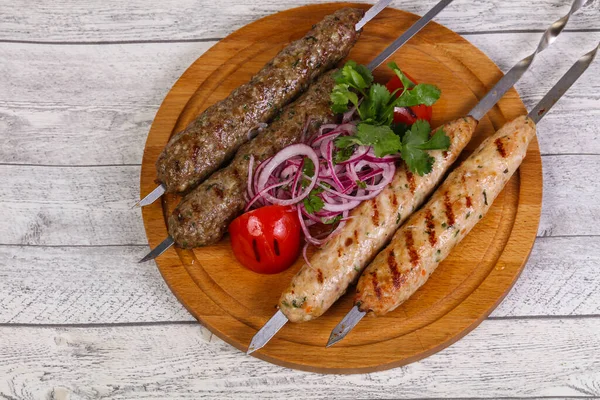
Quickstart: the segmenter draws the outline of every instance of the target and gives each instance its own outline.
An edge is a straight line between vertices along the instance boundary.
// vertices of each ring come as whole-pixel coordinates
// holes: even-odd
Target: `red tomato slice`
[[[404,87],[400,79],[397,75],[394,75],[385,85],[387,89],[391,92],[395,91],[397,89],[403,89]],[[409,78],[412,82],[416,84],[417,82],[409,75],[403,71],[407,78]],[[398,98],[399,94],[397,94]]]
[[[260,208],[246,213],[237,218],[230,224],[229,229],[231,244],[234,255],[242,265],[257,273],[272,274],[280,272],[290,267],[298,257],[301,246],[301,228],[297,213],[294,207],[288,207],[273,205]]]
[[[419,119],[428,120],[426,121],[431,122],[432,114],[432,107],[421,104],[416,106],[405,108],[395,108],[394,113],[394,123],[401,123],[411,125]],[[398,76],[395,75],[387,82],[386,87],[391,93],[397,89],[403,89],[404,87]],[[405,73],[408,78],[415,83],[418,83],[411,77]],[[395,95],[399,96],[400,92]]]

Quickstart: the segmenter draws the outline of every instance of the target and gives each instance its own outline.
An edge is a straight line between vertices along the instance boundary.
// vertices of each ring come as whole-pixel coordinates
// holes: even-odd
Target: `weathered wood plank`
[[[226,0],[218,2],[199,2],[192,0],[185,0],[172,3],[155,0],[138,0],[123,2],[115,0],[101,2],[87,1],[80,2],[65,0],[50,2],[19,0],[5,3],[0,20],[0,40],[58,41],[77,42],[110,41],[187,40],[223,37],[235,30],[257,19],[273,13],[306,4],[324,3],[332,0],[289,0],[277,2],[246,2],[238,0]],[[513,30],[546,29],[547,25],[565,14],[569,8],[569,2],[561,0],[517,1],[506,2],[501,0],[483,1],[457,0],[437,17],[437,21],[458,32],[484,32],[492,30]],[[594,0],[577,14],[569,29],[600,29],[600,22],[597,17],[599,2]],[[422,15],[435,4],[436,0],[414,2],[395,1],[392,6]],[[373,1],[356,1],[373,3]]]
[[[0,246],[0,278],[2,285],[0,292],[0,323],[47,324],[123,323],[169,321],[193,321],[194,319],[175,298],[167,287],[154,263],[137,264],[148,251],[147,247],[133,246],[107,247],[60,247]]]
[[[0,44],[0,57],[4,60],[2,70],[5,79],[0,80],[0,158],[0,163],[74,165],[139,164],[150,125],[161,102],[174,82],[195,59],[210,47],[213,43],[179,43],[175,44],[86,46],[58,46],[11,44]]]
[[[142,158],[145,143],[150,126],[158,108],[156,105],[86,106],[33,103],[19,103],[21,104],[0,105],[0,163],[51,165],[93,165],[138,164]]]
[[[0,243],[15,244],[73,245],[142,244],[146,242],[140,210],[132,207],[139,195],[139,166],[99,167],[41,167],[0,165],[0,205],[0,218],[3,222],[0,226]]]
[[[194,320],[177,301],[166,286],[153,262],[138,264],[138,260],[149,250],[145,247],[58,247],[0,246],[0,323],[33,324],[137,323],[142,322],[187,321]],[[537,241],[525,270],[514,288],[492,316],[497,317],[520,317],[546,315],[565,316],[600,314],[600,281],[597,277],[597,266],[600,262],[600,238],[594,237],[572,238],[544,238]]]
[[[211,43],[156,44],[147,45],[71,46],[0,44],[0,56],[4,60],[2,72],[6,78],[0,82],[0,163],[75,165],[135,164],[140,162],[146,136],[158,106],[176,79]],[[595,127],[600,114],[600,63],[595,63],[539,126],[542,153],[600,153],[600,144]],[[565,33],[552,47],[542,54],[517,87],[530,109],[580,54],[593,44],[593,36],[581,33]],[[489,35],[469,35],[469,39],[486,53],[491,54],[502,69],[506,72],[516,60],[535,47],[540,33],[513,33]],[[518,41],[526,37],[526,47]]]
[[[492,313],[493,317],[535,316],[550,315],[560,316],[569,315],[600,315],[600,279],[597,273],[597,267],[600,263],[600,237],[547,237],[537,239],[529,259],[521,276],[509,294],[496,310]]]
[[[71,46],[49,45],[37,45],[17,43],[0,43],[0,57],[3,61],[2,68],[3,78],[0,82],[0,95],[4,106],[8,103],[28,107],[34,104],[81,107],[88,106],[106,106],[119,107],[123,105],[145,105],[158,106],[172,85],[188,66],[215,42],[206,43],[172,43],[127,45],[117,44],[99,46],[81,45]]]
[[[542,214],[538,231],[538,235],[543,236],[588,235],[600,235],[600,205],[597,200],[600,196],[600,182],[589,175],[600,169],[600,156],[594,155],[583,155],[577,156],[563,155],[561,156],[546,156],[542,157],[543,165],[543,191]]]
[[[592,397],[600,395],[600,334],[600,318],[587,319],[509,320],[486,321],[465,338],[448,348],[420,362],[388,371],[359,375],[323,375],[301,372],[279,367],[245,355],[211,335],[199,325],[177,325],[130,327],[68,328],[0,328],[0,358],[5,361],[0,366],[0,397],[25,399],[68,398],[88,399],[105,397],[113,399],[210,398],[292,398],[315,399],[394,398],[482,398],[554,396],[571,396]]]
[[[75,167],[52,167],[0,165],[0,220],[4,222],[0,226],[0,243],[13,244],[57,245],[93,245],[142,244],[146,242],[140,211],[131,207],[139,197],[139,166]],[[542,236],[586,235],[600,235],[600,204],[596,201],[600,196],[600,183],[582,172],[596,171],[600,169],[600,155],[563,155],[559,156],[544,156],[544,197],[539,233]]]

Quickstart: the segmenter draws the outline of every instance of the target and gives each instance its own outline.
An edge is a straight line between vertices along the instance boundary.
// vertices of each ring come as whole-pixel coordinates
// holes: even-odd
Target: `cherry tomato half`
[[[301,246],[301,228],[297,213],[294,207],[273,205],[259,208],[244,214],[232,221],[229,226],[229,230],[232,249],[235,256],[242,265],[257,273],[272,274],[280,272],[290,267],[298,257]]]
[[[394,123],[401,123],[411,125],[418,120],[421,119],[431,122],[432,114],[432,107],[422,104],[416,106],[399,108],[395,108],[394,113]],[[403,89],[403,85],[398,76],[394,76],[387,82],[386,86],[389,91],[392,92],[397,89]],[[405,73],[405,74],[411,81],[416,82],[412,77]],[[400,92],[395,95],[399,96]]]

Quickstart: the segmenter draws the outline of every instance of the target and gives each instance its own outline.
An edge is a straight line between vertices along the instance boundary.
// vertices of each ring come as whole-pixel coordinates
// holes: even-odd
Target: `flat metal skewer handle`
[[[358,31],[361,29],[370,21],[376,16],[385,8],[390,4],[392,0],[381,0],[368,9],[361,20],[355,25],[355,30]]]
[[[594,60],[600,46],[600,42],[595,48],[581,57],[557,83],[530,112],[528,115],[535,123],[538,123],[554,105],[578,79]]]
[[[431,20],[449,4],[454,0],[442,0],[438,3],[398,38],[381,53],[367,65],[367,68],[372,71],[380,65],[387,59],[405,43],[428,24]]]

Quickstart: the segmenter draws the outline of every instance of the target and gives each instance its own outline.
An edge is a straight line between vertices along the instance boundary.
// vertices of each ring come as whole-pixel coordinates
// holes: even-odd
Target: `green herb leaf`
[[[373,75],[364,65],[360,65],[350,59],[334,76],[335,82],[338,84],[346,84],[362,92],[365,89],[371,85],[373,81]]]
[[[430,126],[428,122],[424,120],[418,120],[411,126],[410,130],[408,130],[403,138],[403,144],[417,147],[421,145],[426,142],[429,138]]]
[[[410,126],[406,124],[402,123],[396,123],[391,125],[391,127],[395,134],[401,138],[403,138],[406,133],[406,132],[410,130]]]
[[[357,134],[354,136],[345,136],[337,138],[335,142],[336,146],[343,149],[356,144],[370,146],[372,146],[376,157],[384,157],[385,155],[394,154],[401,150],[402,146],[400,139],[389,126],[377,126],[361,122],[357,128]]]
[[[356,179],[356,183],[358,187],[362,189],[366,189],[367,185],[367,183],[363,181],[357,180]]]
[[[450,143],[450,139],[445,133],[442,128],[436,130],[432,137],[427,142],[422,144],[419,148],[423,150],[449,149]]]
[[[311,180],[307,179],[306,176],[311,177],[313,177],[315,173],[315,167],[313,161],[307,157],[304,157],[303,161],[302,172],[304,176],[303,177],[301,183],[302,188],[305,188],[309,186],[311,182]]]
[[[411,90],[403,92],[401,96],[397,98],[393,105],[395,107],[409,107],[424,104],[431,107],[439,98],[441,94],[441,90],[434,85],[426,84],[416,84]]]
[[[321,210],[324,206],[324,202],[318,194],[324,191],[320,188],[311,191],[309,195],[303,200],[303,203],[307,212],[313,214]]]
[[[412,89],[415,85],[415,83],[410,80],[400,69],[394,61],[391,62],[387,64],[390,69],[392,69],[399,78],[402,83],[404,87],[403,91],[410,89]]]
[[[295,308],[301,308],[306,301],[306,299],[308,298],[304,297],[301,299],[294,299],[292,302],[292,306]]]
[[[433,137],[429,138],[430,126],[428,122],[424,120],[418,120],[404,136],[402,142],[401,154],[408,167],[413,173],[417,173],[421,176],[430,172],[433,164],[434,160],[425,150],[436,150],[434,149],[444,150],[448,148],[450,143],[449,139],[445,134],[441,128],[437,130]]]
[[[354,105],[358,104],[358,97],[356,93],[350,91],[348,84],[344,84],[342,83],[335,86],[330,96],[330,98],[333,104],[331,108],[333,112],[338,113],[342,113],[347,111],[348,107],[348,102],[350,102]]]
[[[338,164],[347,160],[351,157],[354,152],[354,150],[353,146],[347,146],[349,147],[342,148],[335,151],[334,154],[333,160],[335,164]]]
[[[337,148],[342,149],[346,149],[357,144],[364,144],[355,136],[340,136],[335,140],[335,144]]]
[[[419,149],[408,146],[403,146],[401,153],[402,157],[406,163],[410,171],[414,173],[417,173],[422,176],[431,172],[432,164],[433,166],[434,159],[424,151]]]
[[[339,215],[335,217],[330,219],[321,218],[322,223],[324,224],[331,225],[336,223],[341,220],[342,216],[340,215]]]
[[[368,95],[363,100],[358,109],[358,113],[362,121],[378,125],[389,125],[393,119],[393,109],[389,109],[389,105],[392,99],[392,95],[385,86],[378,84],[374,84],[370,87]]]
[[[313,162],[310,158],[306,157],[304,157],[303,164],[302,173],[307,176],[312,177],[314,176],[315,172],[315,166]]]
[[[389,126],[376,126],[364,123],[359,123],[358,128],[357,137],[361,142],[363,144],[372,146],[376,157],[383,157],[386,155],[397,153],[402,147],[400,139],[392,130]]]

